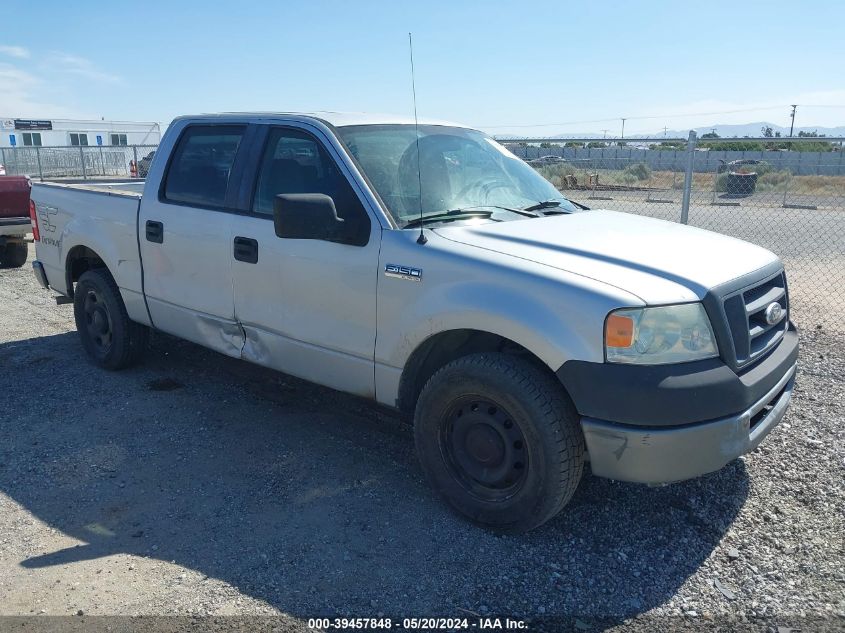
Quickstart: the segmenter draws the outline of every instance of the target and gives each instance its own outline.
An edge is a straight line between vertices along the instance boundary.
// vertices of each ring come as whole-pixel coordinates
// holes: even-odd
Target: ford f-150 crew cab
[[[413,413],[416,449],[428,480],[454,508],[477,522],[507,531],[531,529],[558,513],[573,495],[586,462],[596,476],[649,484],[673,482],[712,472],[757,446],[783,416],[792,394],[798,350],[782,263],[770,251],[735,239],[675,223],[604,210],[589,210],[566,199],[538,173],[482,132],[446,123],[327,113],[319,114],[227,114],[177,118],[167,130],[142,189],[35,183],[32,196],[39,232],[34,270],[41,283],[71,300],[83,349],[101,367],[118,370],[140,359],[151,327],[221,352]]]

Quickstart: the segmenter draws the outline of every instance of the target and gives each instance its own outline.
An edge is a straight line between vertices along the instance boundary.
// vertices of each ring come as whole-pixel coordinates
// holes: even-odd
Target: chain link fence
[[[842,138],[781,138],[699,139],[692,133],[689,139],[509,139],[504,142],[512,152],[525,159],[570,198],[593,208],[605,208],[688,224],[755,243],[777,253],[784,260],[790,287],[793,320],[803,329],[825,328],[842,334],[845,320],[845,153]]]
[[[125,146],[29,147],[0,148],[0,161],[8,175],[26,175],[38,180],[77,179],[99,179],[110,178],[121,179],[145,177],[157,145],[132,145]]]
[[[845,320],[845,153],[842,138],[788,138],[699,139],[692,133],[689,139],[509,139],[504,142],[512,152],[525,159],[570,198],[594,208],[606,208],[688,224],[743,239],[774,251],[785,263],[790,284],[793,318],[802,328],[830,328],[842,333]],[[145,177],[157,145],[118,146],[0,148],[0,162],[9,174],[22,174],[41,179],[121,179]]]

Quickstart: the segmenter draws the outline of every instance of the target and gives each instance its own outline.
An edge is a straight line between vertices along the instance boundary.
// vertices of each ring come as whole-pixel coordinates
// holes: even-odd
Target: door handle
[[[255,239],[238,236],[234,238],[233,250],[234,258],[239,261],[247,263],[256,264],[258,261],[258,243]]]
[[[156,221],[147,220],[145,227],[145,232],[147,241],[161,244],[163,241],[163,223]]]

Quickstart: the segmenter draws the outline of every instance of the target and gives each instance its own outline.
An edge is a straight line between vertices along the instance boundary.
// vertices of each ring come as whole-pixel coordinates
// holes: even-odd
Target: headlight
[[[612,312],[607,318],[605,326],[605,343],[606,357],[609,362],[653,365],[685,362],[719,356],[711,324],[702,304],[692,303],[669,306],[623,309]]]

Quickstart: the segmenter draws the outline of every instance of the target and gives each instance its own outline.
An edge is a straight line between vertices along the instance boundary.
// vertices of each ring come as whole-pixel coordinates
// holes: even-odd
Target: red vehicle
[[[0,176],[0,267],[21,267],[26,262],[28,250],[25,240],[26,235],[32,231],[30,200],[31,182],[27,176]]]

